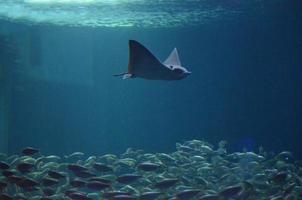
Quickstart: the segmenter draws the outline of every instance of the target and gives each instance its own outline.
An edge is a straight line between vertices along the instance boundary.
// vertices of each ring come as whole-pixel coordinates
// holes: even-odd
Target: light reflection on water
[[[145,0],[8,0],[4,1],[0,0],[0,19],[4,19],[29,23],[42,23],[59,25],[78,26],[105,27],[126,27],[130,26],[141,27],[171,27],[189,25],[199,25],[214,20],[237,16],[243,13],[245,4],[244,1],[239,1],[233,0],[229,1],[209,0],[159,0],[155,1]],[[248,2],[253,2],[252,7],[259,6],[259,0],[252,0]],[[252,5],[249,3],[248,6]]]

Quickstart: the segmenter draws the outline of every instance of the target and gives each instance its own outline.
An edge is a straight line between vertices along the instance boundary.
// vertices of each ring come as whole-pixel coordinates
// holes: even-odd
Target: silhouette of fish
[[[150,80],[179,80],[184,78],[191,73],[186,68],[182,67],[178,54],[177,50],[175,47],[169,56],[164,62],[160,62],[148,49],[138,42],[134,40],[129,40],[129,55],[128,72],[114,75],[115,76],[123,76],[123,79],[133,78],[138,77]]]
[[[286,159],[291,152],[282,152],[273,158],[252,152],[235,152],[228,154],[225,148],[222,154],[218,153],[223,146],[220,141],[217,149],[206,141],[196,140],[186,141],[182,144],[176,142],[176,151],[169,153],[145,153],[141,150],[134,150],[130,148],[124,153],[120,155],[108,154],[101,156],[89,156],[86,160],[83,153],[74,153],[75,157],[67,157],[53,161],[45,159],[51,156],[44,156],[39,153],[34,157],[22,154],[10,156],[4,156],[0,158],[0,200],[22,200],[33,199],[50,200],[54,199],[87,200],[105,199],[116,200],[153,200],[157,199],[170,200],[198,200],[263,199],[301,200],[302,192],[298,189],[302,186],[301,163],[293,158],[289,161]],[[280,169],[279,162],[284,163]],[[243,180],[246,176],[250,180]]]
[[[39,152],[39,150],[32,147],[27,147],[23,149],[22,152],[24,155],[31,156]]]

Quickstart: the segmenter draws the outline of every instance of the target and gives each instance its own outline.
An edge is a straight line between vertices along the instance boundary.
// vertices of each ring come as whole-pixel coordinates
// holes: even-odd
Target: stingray
[[[121,76],[125,79],[131,78],[135,78],[137,77],[150,80],[178,80],[182,79],[186,77],[191,73],[185,68],[181,66],[181,63],[179,58],[178,53],[176,48],[174,48],[168,57],[164,62],[160,62],[148,49],[138,42],[134,40],[129,40],[129,54],[128,71],[124,73],[113,75],[116,76]]]

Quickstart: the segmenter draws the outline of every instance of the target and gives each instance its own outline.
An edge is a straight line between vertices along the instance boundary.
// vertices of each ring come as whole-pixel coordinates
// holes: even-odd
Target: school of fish
[[[223,200],[302,200],[302,162],[294,159],[292,152],[286,151],[275,154],[265,152],[261,147],[257,153],[248,151],[228,153],[226,149],[226,141],[221,141],[216,148],[207,142],[198,140],[193,140],[176,144],[176,151],[171,153],[146,153],[141,150],[134,150],[130,148],[124,153],[120,155],[109,154],[98,156],[87,156],[81,152],[76,152],[66,156],[44,155],[37,149],[30,147],[24,148],[19,155],[12,155],[0,154],[0,200],[99,200],[103,199],[114,200]]]

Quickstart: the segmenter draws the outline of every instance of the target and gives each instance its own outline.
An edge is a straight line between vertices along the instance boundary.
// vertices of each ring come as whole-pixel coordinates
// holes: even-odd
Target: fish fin
[[[164,62],[165,65],[176,65],[181,66],[181,63],[179,58],[177,49],[175,48],[174,48],[168,57]]]
[[[142,72],[151,71],[156,71],[163,67],[162,63],[151,53],[148,49],[138,42],[134,40],[129,40],[129,57],[128,72],[130,73],[134,73],[137,71],[144,71]]]

